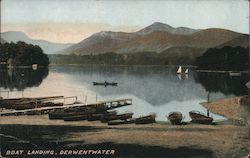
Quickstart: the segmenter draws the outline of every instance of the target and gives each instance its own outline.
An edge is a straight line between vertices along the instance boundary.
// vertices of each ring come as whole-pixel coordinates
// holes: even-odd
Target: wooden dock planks
[[[73,104],[60,106],[46,107],[36,108],[32,109],[20,110],[13,110],[5,112],[0,112],[0,116],[9,116],[33,114],[45,114],[49,112],[50,111],[57,109],[68,109],[81,108],[92,107],[90,108],[104,107],[108,110],[124,106],[132,105],[132,99],[120,99],[122,100],[118,100],[104,101],[91,104]]]

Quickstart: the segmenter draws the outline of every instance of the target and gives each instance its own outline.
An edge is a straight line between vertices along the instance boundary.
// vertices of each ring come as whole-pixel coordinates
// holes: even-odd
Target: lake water
[[[192,110],[197,110],[206,113],[206,109],[198,103],[207,101],[208,94],[211,101],[221,98],[229,97],[237,95],[247,94],[247,89],[244,84],[249,80],[248,75],[243,75],[239,77],[231,77],[227,74],[213,73],[199,73],[191,69],[189,75],[179,77],[176,73],[176,68],[158,67],[129,67],[91,66],[77,67],[58,66],[47,69],[39,69],[35,71],[30,69],[0,70],[0,90],[3,91],[9,90],[14,91],[8,95],[6,92],[1,92],[0,95],[5,98],[7,97],[11,98],[18,97],[36,97],[56,95],[71,96],[77,96],[78,100],[83,102],[90,103],[97,101],[101,101],[115,99],[131,98],[133,101],[133,105],[117,109],[119,112],[132,111],[135,117],[147,114],[154,111],[157,115],[157,121],[167,121],[166,116],[169,112],[178,111],[183,112],[186,122],[190,120],[188,112]],[[109,81],[107,82],[117,82],[119,86],[92,86],[94,81],[99,82]],[[213,114],[211,114],[215,120],[223,119],[223,117]],[[17,90],[23,90],[23,92],[14,92]],[[70,99],[65,102],[74,102]]]

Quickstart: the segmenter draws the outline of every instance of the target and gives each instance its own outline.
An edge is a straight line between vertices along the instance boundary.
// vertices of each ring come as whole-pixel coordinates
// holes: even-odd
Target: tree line
[[[103,54],[93,55],[49,55],[51,63],[56,64],[90,64],[97,65],[95,64],[110,65],[194,65],[198,67],[198,69],[209,70],[225,70],[232,71],[247,70],[249,65],[249,56],[248,52],[249,48],[235,47],[231,47],[227,46],[222,48],[210,48],[200,55],[193,51],[189,51],[178,53],[171,53],[171,54],[167,51],[161,53],[153,52],[142,52],[123,54],[111,53],[113,52]]]
[[[245,48],[239,47],[233,47],[225,46],[227,47],[219,48],[211,48],[206,51],[206,52],[196,59],[195,64],[196,65],[198,66],[198,69],[205,70],[218,70],[233,71],[237,71],[248,70],[249,68],[249,47]]]
[[[49,59],[47,55],[43,53],[43,51],[39,46],[25,43],[25,42],[20,41],[16,43],[10,42],[12,43],[0,43],[0,62],[3,63],[7,63],[11,61],[12,66],[13,65],[20,66],[30,66],[33,64],[37,64],[40,66],[48,66],[49,64]]]
[[[193,63],[194,61],[192,56],[179,57],[177,56],[170,56],[166,53],[148,52],[140,52],[124,54],[119,54],[111,52],[102,54],[94,55],[49,55],[49,58],[52,64],[86,64],[86,65],[90,64],[97,65],[95,64],[106,65],[172,65],[181,63],[181,64],[185,65],[189,65]]]

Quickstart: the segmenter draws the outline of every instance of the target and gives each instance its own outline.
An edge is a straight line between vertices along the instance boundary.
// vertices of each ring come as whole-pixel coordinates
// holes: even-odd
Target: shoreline
[[[181,153],[184,158],[188,153],[191,158],[197,154],[204,158],[209,157],[219,158],[234,155],[237,157],[247,156],[249,150],[248,141],[248,130],[247,126],[229,125],[203,125],[199,124],[177,125],[154,123],[156,124],[138,125],[131,124],[125,125],[109,126],[98,121],[89,122],[87,121],[79,121],[65,122],[62,120],[49,120],[47,115],[39,115],[37,116],[4,116],[5,119],[0,119],[0,137],[3,143],[1,146],[2,149],[13,149],[22,147],[24,149],[32,149],[36,148],[41,149],[88,149],[88,147],[103,149],[109,145],[116,150],[117,154],[125,157],[129,157],[134,154],[137,157],[147,157],[149,153],[142,151],[149,150],[154,155],[159,155],[159,157],[169,156],[178,157],[177,153]],[[208,151],[208,153],[201,155],[202,151]],[[140,151],[140,155],[136,155],[138,151]],[[124,156],[122,153],[126,151]],[[194,151],[198,151],[195,155]]]
[[[240,105],[247,96],[242,96],[216,100],[208,104],[202,103],[200,104],[212,112],[222,115],[230,119],[226,121],[215,122],[213,125],[206,125],[190,123],[179,125],[173,125],[166,121],[160,121],[153,124],[139,125],[134,124],[114,125],[110,126],[98,121],[77,121],[65,122],[62,120],[49,120],[48,115],[1,116],[5,119],[0,119],[0,138],[3,143],[0,146],[3,152],[9,149],[23,149],[41,149],[46,150],[50,149],[57,150],[87,150],[90,148],[100,150],[112,148],[116,154],[112,156],[118,156],[131,158],[138,157],[152,157],[157,156],[157,158],[173,157],[193,157],[197,156],[203,158],[214,157],[212,158],[231,157],[245,157],[250,153],[249,142],[249,128],[247,123],[238,122],[233,120],[238,120],[244,116],[249,119],[249,115],[241,112],[249,112],[243,110],[245,106]]]
[[[213,113],[218,114],[227,118],[230,119],[240,120],[244,118],[247,118],[249,112],[246,110],[247,106],[244,106],[243,103],[247,101],[248,97],[249,96],[245,95],[243,96],[233,97],[221,99],[216,100],[209,103],[205,102],[200,103],[203,107],[207,109]]]

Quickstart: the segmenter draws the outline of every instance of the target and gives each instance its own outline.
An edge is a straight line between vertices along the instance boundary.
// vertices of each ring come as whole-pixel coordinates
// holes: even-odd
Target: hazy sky
[[[67,42],[78,42],[96,32],[103,31],[122,31],[131,32],[136,31],[155,22],[160,22],[168,24],[175,27],[183,26],[198,29],[203,29],[212,27],[229,29],[238,32],[249,33],[249,6],[247,0],[160,0],[139,0],[135,1],[131,0],[97,0],[99,1],[89,0],[1,0],[1,32],[10,31],[22,31],[29,35],[30,37],[38,39],[45,39],[50,41],[66,43]]]

